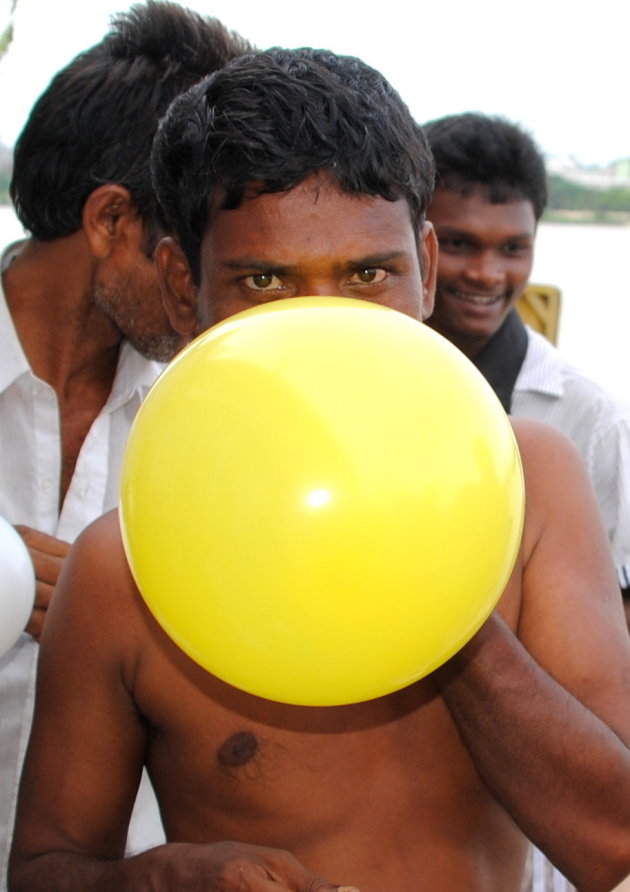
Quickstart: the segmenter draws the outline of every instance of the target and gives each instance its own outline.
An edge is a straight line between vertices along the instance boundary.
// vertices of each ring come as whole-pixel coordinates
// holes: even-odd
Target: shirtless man
[[[108,514],[82,534],[66,564],[43,638],[36,716],[22,784],[12,861],[11,892],[110,890],[228,890],[322,892],[342,883],[369,892],[519,892],[530,837],[585,892],[609,891],[630,869],[630,710],[630,649],[610,554],[587,477],[573,447],[559,433],[535,422],[515,421],[526,476],[527,514],[520,556],[497,609],[471,641],[433,675],[389,696],[350,706],[306,708],[278,704],[237,691],[191,662],[154,622],[132,580],[123,551],[116,514]],[[156,137],[152,161],[158,196],[176,237],[161,241],[157,253],[171,325],[186,337],[261,301],[311,294],[361,297],[421,318],[432,310],[437,240],[424,218],[431,194],[434,167],[423,136],[388,83],[360,62],[303,49],[240,58],[174,102]],[[160,801],[168,844],[133,857],[123,858],[126,824],[143,763],[147,765]]]

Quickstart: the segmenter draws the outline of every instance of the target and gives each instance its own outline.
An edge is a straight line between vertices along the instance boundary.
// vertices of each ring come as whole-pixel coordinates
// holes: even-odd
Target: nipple
[[[258,751],[259,747],[259,743],[256,737],[252,732],[246,731],[241,731],[233,734],[225,741],[218,751],[218,761],[221,766],[232,768],[246,764],[252,760]]]

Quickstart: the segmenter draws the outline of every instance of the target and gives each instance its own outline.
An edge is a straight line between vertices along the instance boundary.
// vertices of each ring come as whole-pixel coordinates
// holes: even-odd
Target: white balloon
[[[30,555],[24,542],[12,525],[0,516],[0,656],[8,652],[15,643],[26,626],[34,604],[36,583],[34,570]]]

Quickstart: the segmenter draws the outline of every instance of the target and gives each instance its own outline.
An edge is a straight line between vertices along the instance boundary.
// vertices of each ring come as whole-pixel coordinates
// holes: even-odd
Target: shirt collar
[[[121,347],[114,384],[104,411],[113,411],[136,396],[141,400],[164,367],[162,363],[149,360],[140,355],[126,340]],[[22,375],[26,373],[33,374],[30,365],[21,345],[6,299],[0,277],[0,392],[6,390]]]
[[[145,358],[135,350],[129,342],[124,341],[121,347],[114,384],[104,410],[111,412],[137,396],[141,401],[164,367],[164,364],[149,360]]]
[[[527,332],[529,340],[526,356],[515,389],[521,391],[525,390],[536,391],[553,396],[560,397],[564,394],[564,370],[566,364],[557,349],[542,335],[528,328]]]
[[[0,277],[0,392],[4,391],[22,375],[31,372],[30,365],[24,352],[20,341],[7,304],[2,283]]]

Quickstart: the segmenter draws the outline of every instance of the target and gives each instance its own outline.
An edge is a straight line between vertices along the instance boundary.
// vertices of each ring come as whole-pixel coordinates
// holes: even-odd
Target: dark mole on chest
[[[252,732],[246,731],[241,731],[233,734],[225,741],[219,749],[217,754],[219,764],[224,767],[235,767],[247,764],[254,758],[259,749],[259,743],[256,737]]]

